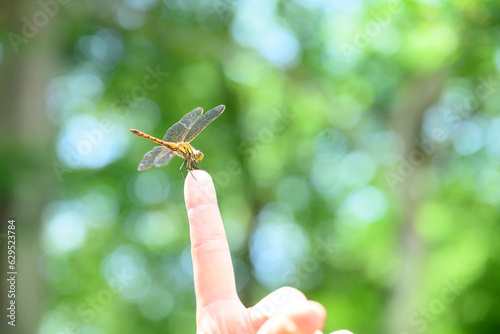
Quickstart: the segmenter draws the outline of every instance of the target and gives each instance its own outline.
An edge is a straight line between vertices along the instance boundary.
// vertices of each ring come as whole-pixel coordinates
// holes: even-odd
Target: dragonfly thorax
[[[201,161],[203,159],[204,155],[202,152],[196,149],[188,143],[165,143],[166,145],[165,146],[171,149],[177,155],[189,161],[193,161],[197,163]]]

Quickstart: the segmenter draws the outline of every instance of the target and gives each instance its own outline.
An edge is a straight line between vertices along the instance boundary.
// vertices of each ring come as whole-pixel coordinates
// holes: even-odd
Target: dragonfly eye
[[[200,162],[204,157],[204,154],[202,152],[198,151],[195,154],[195,159],[196,163]]]

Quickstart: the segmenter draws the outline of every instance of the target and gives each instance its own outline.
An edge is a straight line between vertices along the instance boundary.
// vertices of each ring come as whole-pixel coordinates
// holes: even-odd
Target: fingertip
[[[309,306],[312,310],[318,316],[318,320],[317,327],[322,329],[324,326],[327,314],[326,310],[323,305],[315,301],[308,301]]]
[[[189,171],[188,176],[186,179],[186,181],[191,181],[189,180],[196,182],[200,182],[208,180],[212,180],[210,175],[205,170],[197,169],[195,170],[193,170]]]
[[[322,305],[316,302],[312,301],[308,301],[300,305],[297,305],[293,311],[289,315],[300,329],[304,332],[312,332],[316,330],[320,330],[324,328],[325,321],[326,317],[326,311]]]
[[[325,307],[320,303],[315,301],[308,301],[309,305],[314,311],[316,313],[323,319],[325,319],[327,314]]]
[[[216,203],[216,197],[215,190],[211,176],[205,171],[201,170],[193,170],[188,173],[185,181],[184,190],[185,196],[186,206],[188,210],[193,207],[197,205],[204,204],[209,204]]]

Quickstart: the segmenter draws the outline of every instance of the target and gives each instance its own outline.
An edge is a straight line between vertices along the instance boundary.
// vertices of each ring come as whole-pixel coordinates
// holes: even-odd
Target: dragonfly
[[[174,156],[178,156],[184,159],[184,161],[180,168],[181,175],[184,177],[182,170],[184,165],[188,173],[193,169],[193,164],[196,168],[201,169],[198,164],[204,157],[203,153],[191,146],[190,142],[196,138],[209,124],[222,114],[225,109],[225,105],[220,105],[204,113],[203,108],[199,107],[188,113],[166,131],[165,135],[161,140],[136,129],[130,129],[131,132],[139,136],[154,142],[160,145],[155,147],[144,155],[138,166],[138,171],[145,171],[153,166],[158,167],[166,166]]]

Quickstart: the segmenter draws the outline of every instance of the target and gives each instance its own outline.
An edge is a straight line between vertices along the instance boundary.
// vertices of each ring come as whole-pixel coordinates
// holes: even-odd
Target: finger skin
[[[326,311],[322,305],[314,301],[307,301],[307,304],[303,305],[302,310],[299,308],[295,311],[291,313],[290,317],[296,324],[299,329],[305,333],[314,333],[315,330],[321,330],[323,329],[326,317]]]
[[[300,291],[291,287],[282,287],[267,295],[254,306],[249,309],[250,318],[252,325],[256,328],[258,328],[271,317],[278,314],[282,314],[286,313],[307,300],[306,296]]]
[[[193,265],[194,280],[197,308],[199,309],[219,300],[238,299],[229,248],[217,202],[215,190],[212,179],[209,174],[201,170],[194,170],[189,173],[186,179],[184,189],[186,205],[190,227],[191,249]]]
[[[323,307],[318,303],[310,301],[306,301],[289,312],[284,314],[280,314],[273,316],[266,321],[257,333],[260,334],[314,334],[323,328],[326,313]]]
[[[302,334],[297,327],[294,322],[290,318],[285,315],[278,315],[271,318],[258,330],[257,334]]]
[[[297,289],[289,287],[283,287],[266,296],[253,307],[249,309],[250,319],[252,326],[256,329],[260,328],[258,333],[271,333],[275,334],[298,333],[302,333],[313,334],[317,330],[323,329],[324,324],[326,317],[326,311],[322,305],[313,301],[308,301],[305,295]]]

